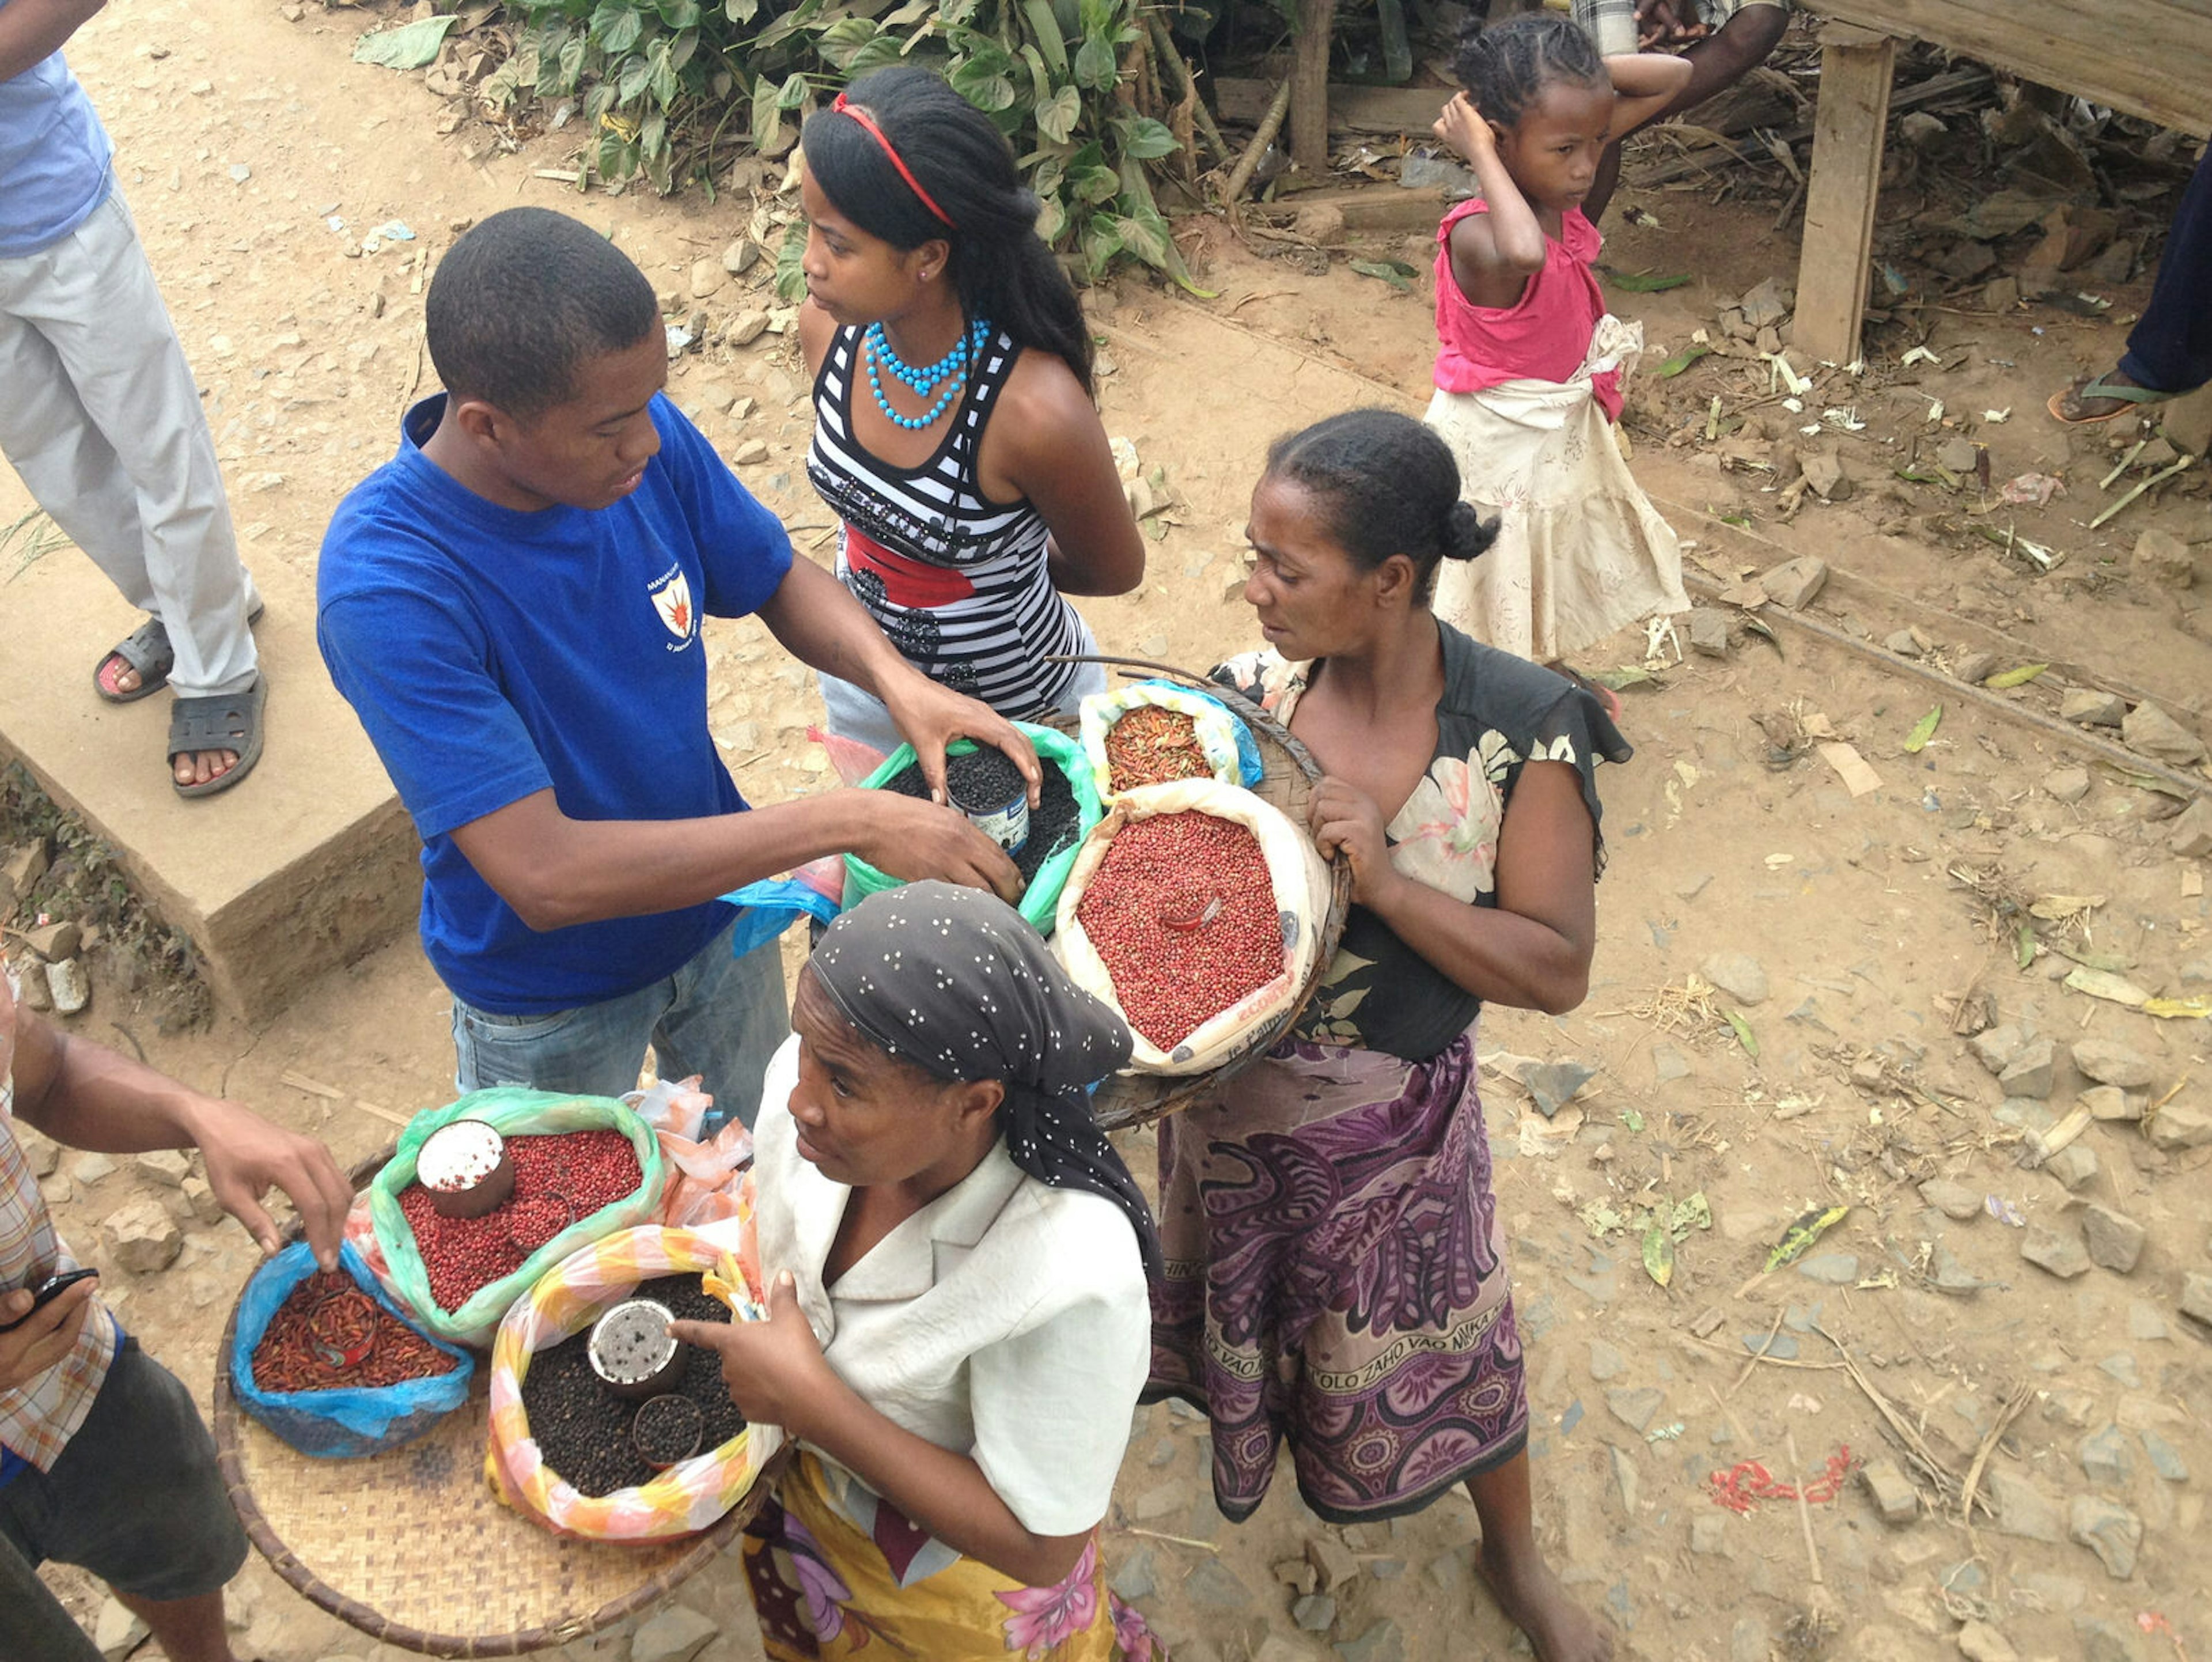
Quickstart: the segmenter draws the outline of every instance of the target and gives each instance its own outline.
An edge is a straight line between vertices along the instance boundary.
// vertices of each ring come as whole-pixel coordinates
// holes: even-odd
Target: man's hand
[[[896,728],[914,747],[935,801],[945,802],[945,746],[953,740],[964,737],[1000,750],[1012,761],[1026,782],[1030,805],[1034,808],[1041,801],[1042,770],[1033,746],[1011,722],[980,701],[952,691],[907,666],[903,673],[888,676],[878,691]]]
[[[1703,21],[1684,21],[1680,11],[1686,0],[1637,0],[1636,15],[1638,26],[1638,46],[1642,51],[1658,46],[1682,46],[1706,37],[1711,31]]]
[[[855,851],[878,869],[903,882],[937,879],[992,892],[1010,904],[1017,904],[1024,888],[1020,873],[1005,850],[952,808],[885,791],[866,793],[872,800],[869,816],[875,833],[869,844]]]
[[[793,1277],[788,1270],[778,1273],[770,1288],[767,1321],[719,1323],[679,1321],[671,1324],[670,1332],[680,1341],[718,1352],[728,1394],[748,1421],[778,1425],[793,1438],[805,1437],[810,1409],[847,1388],[828,1365],[809,1322],[799,1306]]]
[[[1471,166],[1495,149],[1495,136],[1488,119],[1484,117],[1468,94],[1462,90],[1448,101],[1431,129],[1437,137]]]
[[[260,1202],[272,1184],[288,1195],[301,1216],[307,1240],[320,1267],[336,1269],[343,1220],[353,1199],[352,1190],[323,1143],[285,1129],[234,1104],[207,1099],[194,1115],[191,1135],[204,1160],[210,1186],[219,1202],[246,1228],[266,1256],[282,1246],[281,1235]]]
[[[0,1394],[22,1386],[64,1359],[76,1342],[88,1317],[97,1282],[90,1279],[71,1285],[33,1315],[33,1294],[25,1288],[0,1294],[0,1325],[20,1321],[22,1324],[0,1335]]]

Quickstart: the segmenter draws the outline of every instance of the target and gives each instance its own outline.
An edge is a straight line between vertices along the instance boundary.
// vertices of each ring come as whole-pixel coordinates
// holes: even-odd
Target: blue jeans
[[[505,1083],[572,1093],[619,1097],[635,1089],[648,1043],[655,1051],[659,1075],[672,1081],[696,1075],[717,1102],[708,1128],[724,1124],[733,1112],[750,1129],[757,1116],[766,1066],[790,1031],[779,945],[772,941],[739,959],[732,955],[732,924],[674,973],[622,997],[547,1015],[509,1016],[483,1012],[455,998],[452,1014],[459,1087],[463,1093]]]
[[[2179,394],[2212,382],[2212,155],[2199,160],[2172,224],[2158,271],[2152,295],[2130,336],[2127,351],[2119,362],[2120,370],[2142,387]]]

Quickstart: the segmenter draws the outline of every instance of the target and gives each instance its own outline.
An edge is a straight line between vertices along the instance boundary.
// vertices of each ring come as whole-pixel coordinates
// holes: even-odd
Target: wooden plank
[[[1792,345],[1814,361],[1844,364],[1857,358],[1861,324],[1869,288],[1873,231],[1895,54],[1895,40],[1883,36],[1872,43],[1824,40]]]
[[[1397,88],[1332,84],[1327,89],[1328,124],[1331,131],[1427,137],[1451,91],[1449,88]],[[1217,77],[1213,82],[1218,114],[1221,121],[1250,126],[1261,120],[1278,82],[1273,80]]]
[[[1311,177],[1319,178],[1328,171],[1329,99],[1328,80],[1336,0],[1298,0],[1291,74],[1291,147],[1293,164]]]
[[[1892,33],[1917,38],[2075,95],[2203,137],[2212,130],[2212,0],[1811,0],[1819,13]]]

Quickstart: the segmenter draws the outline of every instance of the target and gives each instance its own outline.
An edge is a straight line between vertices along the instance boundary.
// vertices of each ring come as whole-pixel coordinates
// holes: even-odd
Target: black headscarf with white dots
[[[1133,1045],[1126,1024],[1110,1008],[1079,987],[1052,956],[1042,938],[1013,909],[987,892],[927,880],[870,896],[830,925],[809,962],[817,980],[857,1029],[890,1054],[947,1081],[998,1080],[1006,1087],[1000,1122],[1010,1157],[1019,1169],[1049,1185],[1097,1193],[1121,1208],[1137,1232],[1148,1270],[1158,1273],[1160,1260],[1156,1224],[1143,1193],[1091,1114],[1087,1089],[1126,1062]]]

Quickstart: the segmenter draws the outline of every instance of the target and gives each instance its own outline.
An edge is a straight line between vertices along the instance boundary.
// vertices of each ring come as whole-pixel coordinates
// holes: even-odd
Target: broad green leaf
[[[653,76],[653,68],[651,60],[642,55],[632,54],[623,61],[617,78],[620,100],[626,105],[639,97],[647,88]]]
[[[1645,1128],[1645,1118],[1640,1111],[1633,1109],[1621,1111],[1620,1119],[1624,1127],[1633,1134],[1641,1134]]]
[[[1039,132],[1057,142],[1066,142],[1072,135],[1081,113],[1080,95],[1073,86],[1062,86],[1036,109],[1035,117]]]
[[[695,27],[699,21],[700,9],[696,0],[659,0],[656,8],[662,21],[672,31],[681,31]]]
[[[1073,71],[1078,84],[1089,90],[1103,92],[1111,88],[1117,80],[1118,66],[1113,46],[1102,33],[1088,33],[1074,58]]]
[[[988,113],[1008,109],[1015,101],[1016,93],[1006,71],[1012,61],[1002,53],[972,57],[955,67],[948,78],[951,85],[967,101]]]
[[[1036,234],[1048,247],[1055,245],[1066,227],[1066,216],[1058,193],[1041,194],[1041,210],[1036,224]]]
[[[779,84],[763,75],[757,80],[752,94],[751,133],[756,148],[764,151],[774,146],[781,129],[781,91]]]
[[[1069,184],[1081,201],[1094,204],[1111,201],[1120,192],[1121,180],[1112,169],[1096,164],[1070,166],[1067,176]]]
[[[787,228],[784,240],[778,252],[775,287],[779,298],[787,303],[796,303],[805,296],[806,283],[802,265],[807,238],[804,226],[794,224]]]
[[[1742,1048],[1754,1060],[1759,1059],[1759,1049],[1755,1034],[1747,1018],[1741,1012],[1730,1010],[1726,1013],[1726,1019]]]
[[[676,100],[679,89],[680,82],[672,56],[672,43],[664,41],[657,47],[653,58],[653,69],[650,88],[656,103],[660,107],[652,119],[659,122],[664,130],[665,124],[665,110]],[[648,142],[647,147],[649,152],[659,153],[659,148]]]
[[[1650,1278],[1663,1289],[1670,1285],[1674,1266],[1674,1248],[1672,1236],[1663,1224],[1655,1220],[1644,1234],[1641,1245],[1642,1261]]]
[[[1903,748],[1907,754],[1917,754],[1923,750],[1937,731],[1943,714],[1942,706],[1939,704],[1931,709],[1917,722],[1904,740]]]
[[[1054,90],[1050,75],[1041,52],[1034,44],[1024,41],[1018,51],[1018,58],[1030,69],[1033,106],[1040,106],[1051,98]]]
[[[794,72],[787,77],[779,91],[778,100],[780,107],[786,110],[797,108],[804,102],[809,91],[808,77],[802,72]]]
[[[1031,40],[1036,43],[1055,75],[1066,74],[1069,66],[1065,35],[1047,0],[1023,0],[1022,11]]]
[[[832,66],[850,75],[852,64],[860,50],[878,36],[876,24],[866,18],[848,16],[840,18],[816,37],[816,51]]]
[[[740,24],[749,23],[757,13],[758,0],[724,0],[724,12],[731,21]]]
[[[600,0],[590,18],[589,31],[592,40],[611,57],[629,51],[642,33],[645,15],[639,9],[619,0]]]
[[[1689,274],[1657,275],[1620,272],[1605,267],[1599,267],[1607,285],[1625,292],[1639,293],[1662,292],[1686,285],[1692,280]]]
[[[1123,252],[1114,218],[1104,215],[1092,215],[1086,224],[1081,236],[1082,253],[1092,274],[1103,274],[1110,265],[1114,259]]]
[[[1999,672],[1984,679],[1983,685],[1994,690],[2006,690],[2024,685],[2038,678],[2050,667],[2047,663],[2033,663]]]
[[[2038,943],[2037,933],[2032,922],[2022,921],[2017,928],[2014,943],[2014,955],[2017,966],[2024,970],[2032,965],[2035,958]]]
[[[1152,118],[1139,116],[1115,123],[1121,136],[1123,154],[1140,161],[1154,159],[1176,153],[1181,148],[1172,131],[1163,123]]]
[[[579,35],[571,39],[562,47],[559,56],[559,72],[563,90],[573,90],[580,82],[587,44],[585,37]]]
[[[1702,358],[1711,354],[1713,349],[1704,345],[1693,345],[1668,358],[1658,368],[1656,373],[1659,379],[1668,379],[1680,375]]]
[[[401,70],[422,69],[435,60],[447,33],[458,19],[451,15],[434,16],[360,37],[351,55],[356,62]]]
[[[1790,1226],[1766,1259],[1764,1269],[1770,1273],[1799,1259],[1829,1229],[1849,1214],[1849,1206],[1838,1205],[1823,1208],[1814,1208],[1803,1213]]]
[[[1351,269],[1357,273],[1385,281],[1400,292],[1407,292],[1410,289],[1413,271],[1405,262],[1394,260],[1373,260],[1355,259],[1348,262]]]

